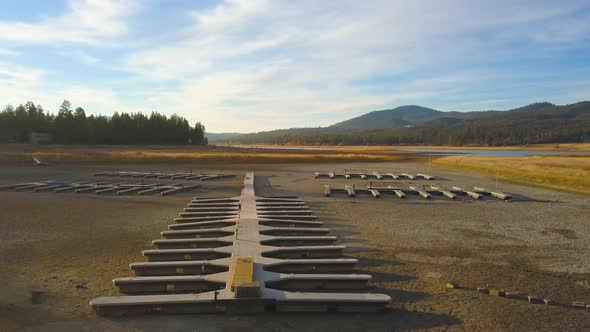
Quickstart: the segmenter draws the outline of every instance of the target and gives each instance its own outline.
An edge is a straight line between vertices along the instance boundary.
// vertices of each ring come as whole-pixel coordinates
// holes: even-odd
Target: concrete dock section
[[[129,264],[136,276],[114,279],[113,282],[125,296],[93,298],[90,304],[99,315],[114,315],[155,312],[186,313],[243,313],[273,311],[283,312],[354,311],[381,311],[392,301],[388,295],[363,292],[371,276],[353,273],[358,260],[341,256],[345,246],[335,245],[337,237],[326,235],[330,233],[298,196],[262,197],[254,195],[254,173],[246,173],[241,196],[233,198],[197,199],[192,201],[170,229],[161,233],[163,238],[153,242],[159,248],[142,251],[149,261]]]

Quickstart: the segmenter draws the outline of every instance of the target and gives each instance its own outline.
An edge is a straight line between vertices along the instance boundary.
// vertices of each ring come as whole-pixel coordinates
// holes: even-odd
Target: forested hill
[[[245,134],[243,133],[228,132],[226,133],[206,133],[206,138],[207,138],[209,142],[226,141],[228,141],[234,138]]]
[[[365,114],[330,126],[332,128],[355,129],[388,129],[404,127],[408,127],[434,120],[444,118],[452,118],[467,119],[493,115],[501,111],[471,112],[444,112],[428,108],[415,105],[407,105],[391,109],[370,112]],[[548,103],[541,104],[533,104],[538,106],[543,105],[554,106]]]
[[[590,102],[585,101],[570,105],[558,106],[548,103],[538,103],[507,111],[467,112],[443,112],[418,106],[403,106],[396,109],[372,112],[328,127],[318,128],[296,128],[248,134],[232,138],[232,143],[253,144],[310,144],[333,145],[363,145],[376,144],[381,145],[406,144],[461,145],[467,144],[490,145],[512,145],[546,143],[582,142],[590,140]]]
[[[187,144],[204,145],[208,143],[205,134],[205,127],[198,121],[193,128],[185,118],[175,115],[169,117],[153,111],[149,116],[141,113],[114,113],[111,117],[91,115],[87,116],[84,109],[80,107],[73,109],[69,101],[65,100],[56,115],[45,112],[42,106],[31,102],[15,107],[8,105],[0,113],[0,142],[29,142],[31,133],[39,133],[48,134],[52,143],[71,144]]]
[[[375,111],[341,122],[335,124],[329,127],[335,128],[354,129],[397,128],[436,119],[444,116],[445,113],[428,108],[414,105],[409,105],[407,106],[402,106],[394,109]]]

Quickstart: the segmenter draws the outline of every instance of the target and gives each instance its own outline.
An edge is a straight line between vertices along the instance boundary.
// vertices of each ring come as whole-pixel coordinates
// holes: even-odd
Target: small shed
[[[51,141],[51,137],[50,134],[46,133],[38,132],[31,132],[29,141],[30,141],[31,144],[35,144],[48,143]]]

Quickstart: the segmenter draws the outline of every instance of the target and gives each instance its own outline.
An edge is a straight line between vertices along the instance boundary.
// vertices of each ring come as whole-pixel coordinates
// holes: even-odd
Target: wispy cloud
[[[14,50],[2,48],[0,48],[0,56],[18,56],[20,53]]]
[[[212,4],[175,2],[175,7],[166,2],[129,2],[89,0],[71,2],[63,14],[51,17],[43,16],[38,22],[0,21],[0,40],[15,45],[53,45],[68,63],[37,65],[38,57],[20,67],[43,70],[43,80],[28,86],[18,83],[32,95],[70,94],[97,111],[155,109],[168,113],[178,112],[193,121],[202,120],[212,131],[251,131],[284,127],[325,125],[375,109],[398,106],[405,103],[422,104],[440,109],[469,110],[479,107],[512,107],[524,102],[556,95],[567,96],[556,100],[579,98],[588,92],[586,85],[572,87],[566,83],[590,74],[583,55],[589,53],[590,23],[590,4],[583,0],[552,1],[548,0],[494,1],[453,0],[441,2],[421,0],[415,1],[370,0],[366,1],[315,1],[227,0]],[[0,85],[0,98],[9,97],[14,91]],[[159,22],[141,14],[163,15]],[[5,58],[19,65],[16,57]],[[28,52],[17,47],[16,52]]]
[[[89,65],[93,65],[99,63],[100,59],[89,54],[81,50],[69,50],[61,54],[65,56],[75,60],[81,63]]]
[[[50,44],[58,42],[77,43],[105,46],[113,43],[114,39],[123,36],[127,33],[126,17],[133,13],[136,7],[135,0],[126,1],[106,0],[84,0],[82,1],[70,1],[68,11],[59,16],[42,18],[39,22],[34,23],[18,21],[0,21],[0,40],[22,43]]]
[[[95,88],[80,85],[69,87],[58,92],[60,95],[65,96],[75,105],[80,105],[89,110],[101,110],[101,114],[106,115],[111,115],[115,112],[126,112],[151,111],[148,109],[142,109],[141,105],[128,103],[122,100],[114,90],[106,88],[102,89]]]
[[[109,115],[117,111],[124,112],[149,111],[150,109],[140,104],[127,102],[112,89],[106,88],[100,88],[82,85],[67,85],[66,87],[52,83],[47,83],[46,79],[49,73],[42,69],[22,66],[0,61],[0,102],[4,105],[8,104],[17,105],[29,101],[43,105],[49,112],[55,112],[63,100],[67,99],[77,106],[82,106],[91,112]]]
[[[386,74],[402,76],[428,66],[460,65],[461,61],[472,63],[494,57],[498,59],[512,57],[514,49],[506,45],[513,43],[542,43],[539,32],[555,30],[561,25],[552,20],[580,8],[580,2],[518,2],[502,1],[484,6],[480,2],[466,1],[434,2],[428,1],[370,1],[362,3],[350,1],[335,3],[311,1],[291,2],[233,0],[221,3],[213,8],[195,11],[190,14],[194,20],[187,36],[177,41],[131,53],[125,61],[128,70],[148,80],[175,81],[180,84],[178,92],[161,96],[161,100],[170,102],[171,108],[193,107],[196,117],[203,116],[216,131],[248,126],[247,116],[255,116],[264,121],[256,121],[256,129],[281,126],[324,124],[335,121],[334,116],[352,115],[403,101],[431,97],[444,91],[459,93],[474,80],[484,80],[495,73],[477,68],[468,74],[462,73],[405,80],[405,89],[392,84],[374,89],[358,87],[352,83],[357,80],[370,80],[372,76]],[[580,18],[575,32],[562,37],[577,40],[581,31],[590,31]],[[225,119],[232,114],[231,126]]]
[[[40,82],[43,77],[46,73],[44,70],[12,64],[13,63],[4,62],[0,61],[0,82],[0,86],[5,85],[11,85],[15,83],[15,82],[31,84],[36,84]]]
[[[37,102],[42,103],[52,100],[51,94],[42,88],[42,83],[46,73],[44,70],[40,69],[17,65],[10,63],[0,61],[0,102],[4,105],[9,104],[16,105],[27,101],[34,100]]]

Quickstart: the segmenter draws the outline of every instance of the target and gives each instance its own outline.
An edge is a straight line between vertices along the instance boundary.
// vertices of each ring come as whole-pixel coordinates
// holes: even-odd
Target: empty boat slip
[[[315,178],[327,178],[331,179],[342,178],[347,179],[358,178],[362,180],[370,179],[383,180],[391,179],[396,180],[402,179],[413,180],[435,180],[435,177],[427,174],[421,173],[415,174],[410,174],[406,173],[396,174],[389,172],[382,172],[376,171],[372,172],[358,171],[349,171],[345,170],[344,172],[339,174],[333,171],[327,172],[315,172],[314,175]]]
[[[371,195],[375,198],[380,198],[382,194],[387,194],[395,196],[400,199],[404,199],[409,196],[418,196],[424,199],[430,199],[434,196],[439,196],[449,200],[454,200],[459,196],[474,200],[482,200],[485,195],[503,201],[512,201],[512,195],[503,192],[476,187],[472,190],[466,190],[461,187],[454,186],[450,189],[441,186],[429,185],[429,189],[426,189],[410,185],[406,188],[401,188],[390,185],[375,186],[372,182],[364,189],[359,189],[352,185],[345,185],[344,188],[336,188],[330,185],[323,185],[323,192],[324,196],[329,197],[336,193],[342,193],[352,198],[357,197],[357,194],[366,194]]]
[[[120,171],[116,172],[103,172],[94,174],[94,176],[99,177],[103,177],[146,178],[168,179],[175,180],[197,180],[206,181],[211,180],[232,178],[236,176],[232,174],[208,174],[192,173],[192,171],[187,173],[175,173],[153,172],[125,171]]]
[[[23,191],[64,193],[71,192],[78,194],[87,193],[94,193],[98,195],[108,194],[121,195],[137,194],[138,195],[148,195],[159,194],[162,196],[167,196],[182,192],[188,192],[200,187],[198,184],[169,183],[161,183],[125,182],[96,182],[62,181],[50,180],[48,181],[43,181],[17,184],[1,187],[0,190]]]
[[[262,197],[254,194],[254,173],[246,173],[242,195],[232,198],[195,198],[187,208],[202,213],[194,217],[181,217],[162,234],[163,238],[152,242],[158,248],[142,251],[148,262],[133,263],[129,266],[135,273],[135,277],[115,278],[113,282],[124,296],[94,298],[89,304],[101,315],[158,312],[184,313],[221,312],[252,312],[275,311],[285,312],[350,311],[381,311],[392,299],[387,295],[362,292],[372,276],[352,273],[358,260],[341,257],[344,246],[336,245],[337,237],[326,235],[330,233],[298,196]]]

